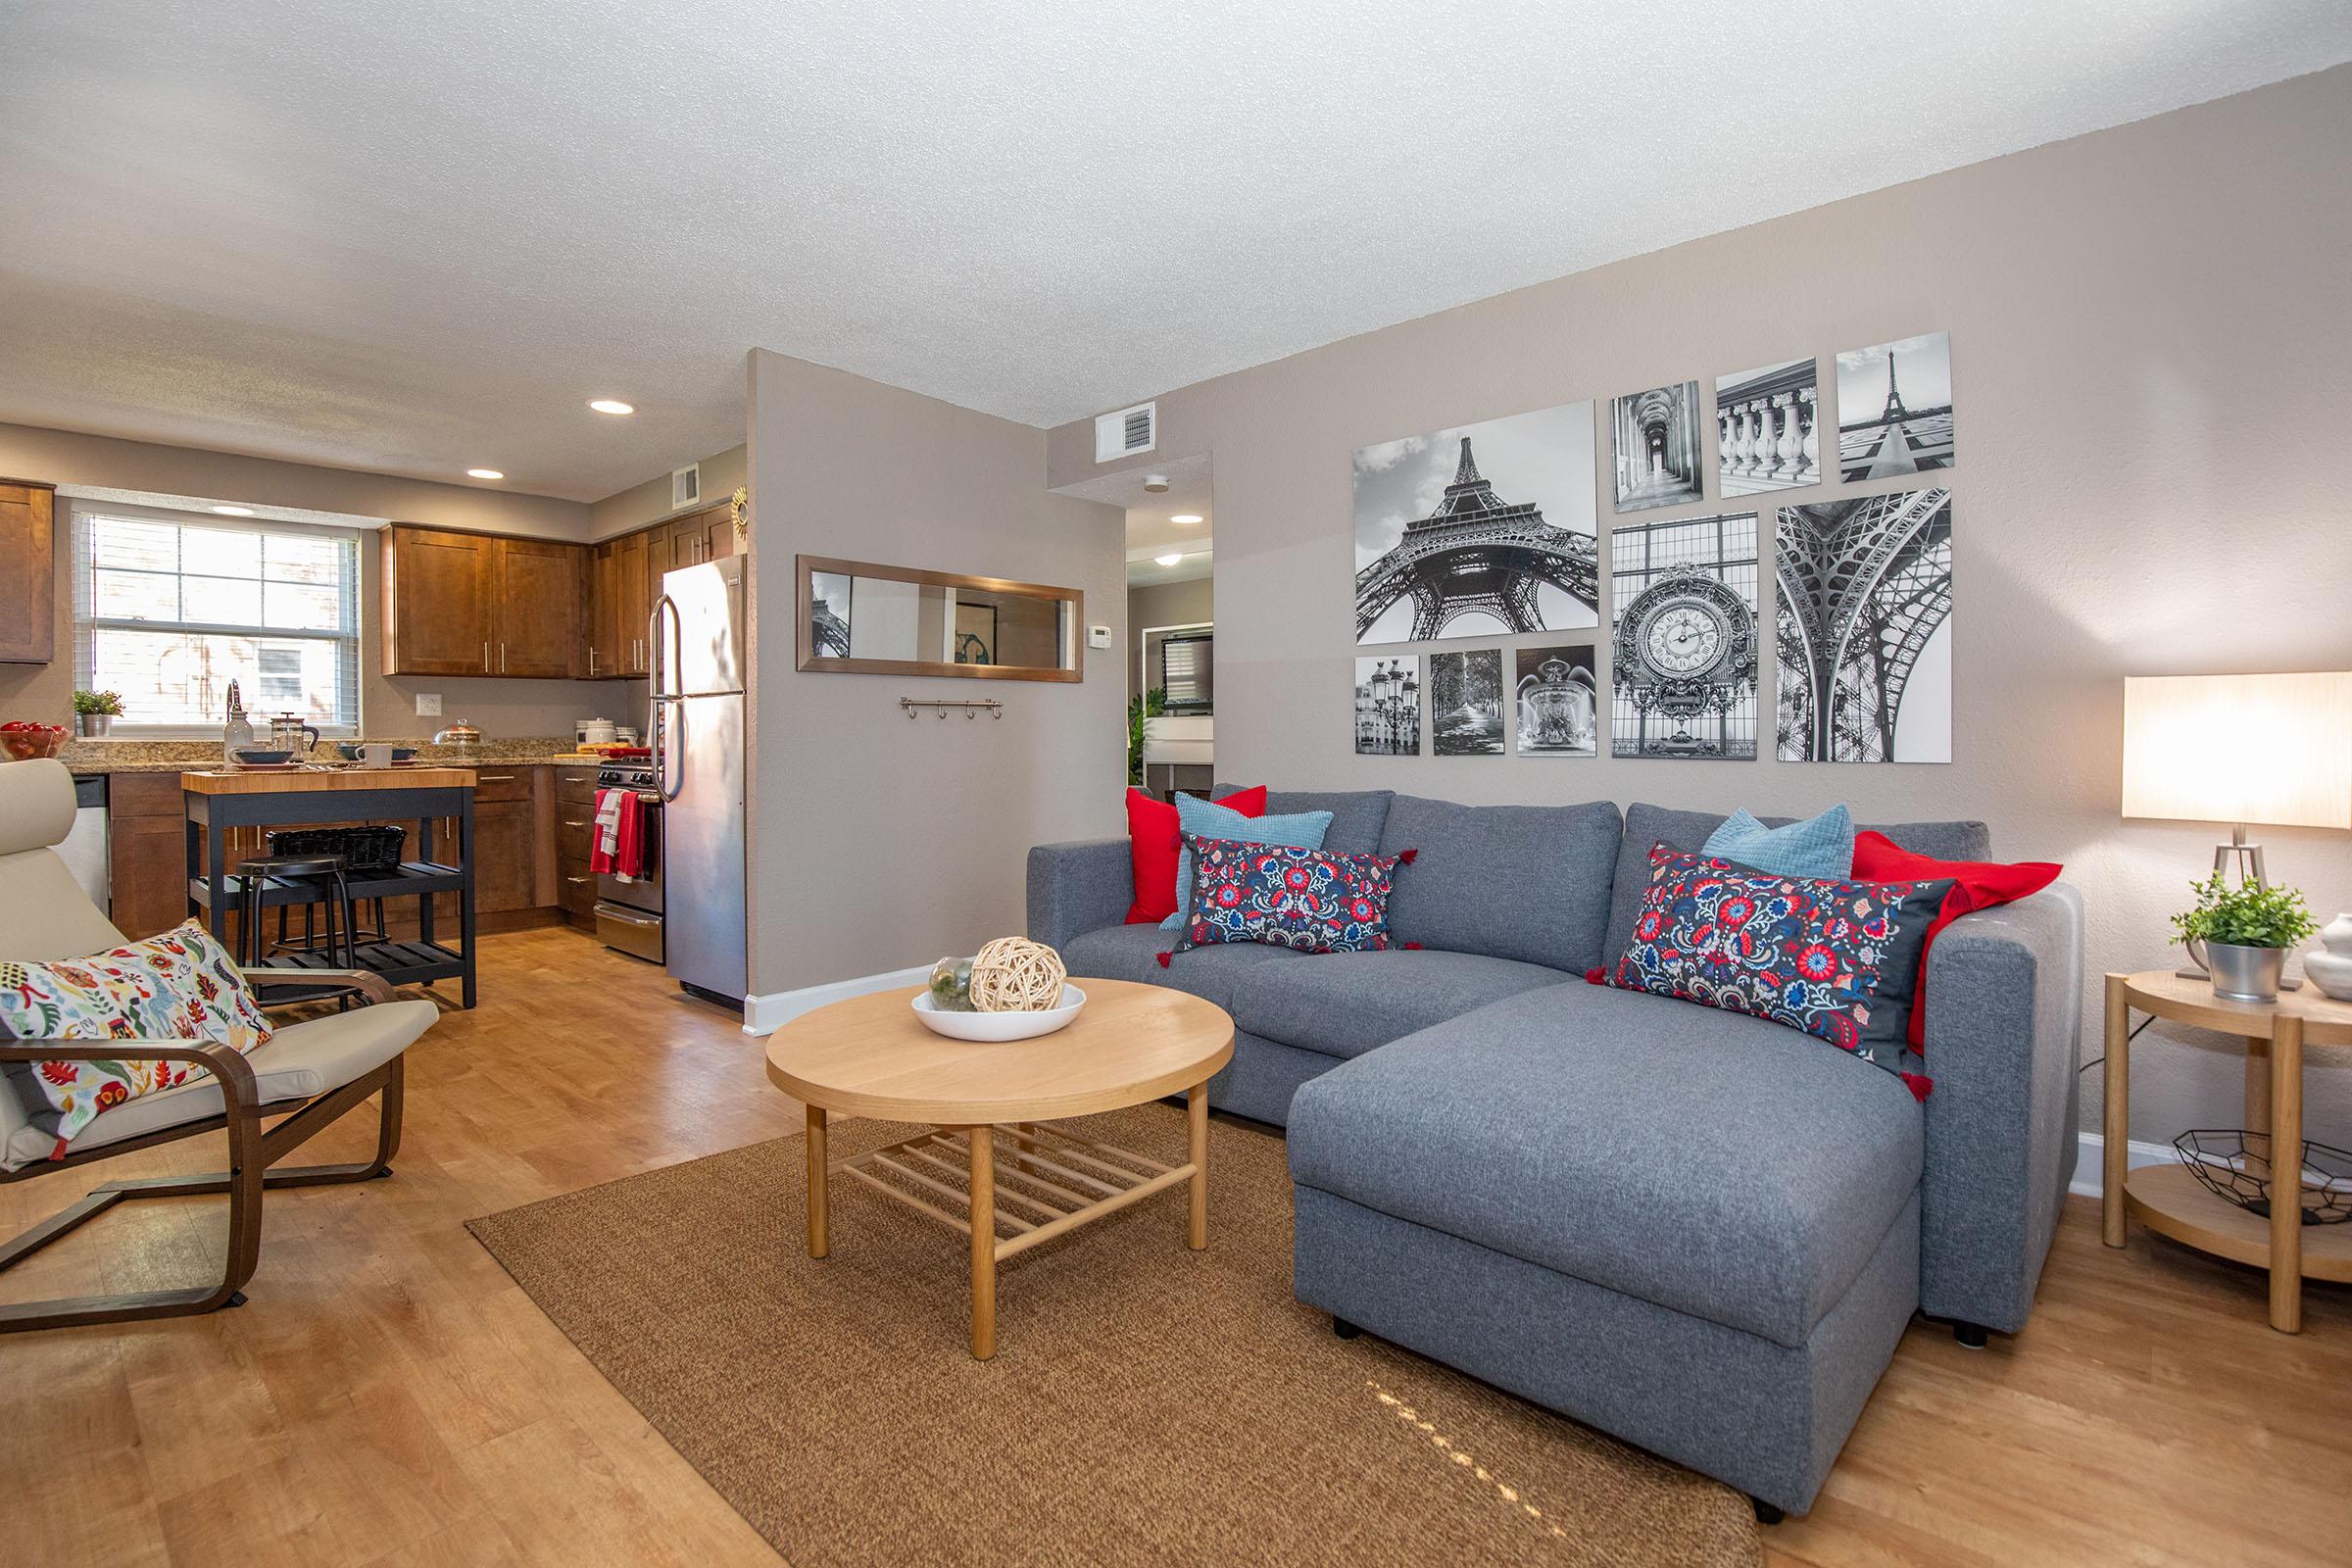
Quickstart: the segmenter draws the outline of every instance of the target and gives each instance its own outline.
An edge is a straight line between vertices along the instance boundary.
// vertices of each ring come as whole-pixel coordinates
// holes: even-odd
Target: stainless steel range
[[[637,794],[643,824],[646,867],[644,875],[627,879],[609,871],[599,874],[595,912],[598,937],[610,948],[657,963],[665,962],[663,874],[662,797],[657,785],[654,763],[649,760],[609,760],[599,768],[598,782],[600,789],[631,789]]]

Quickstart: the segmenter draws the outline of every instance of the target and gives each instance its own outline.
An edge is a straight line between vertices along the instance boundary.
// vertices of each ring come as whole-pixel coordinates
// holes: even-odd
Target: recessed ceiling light
[[[1184,558],[1181,552],[1153,557],[1155,564],[1163,567],[1171,567],[1181,563]]]
[[[601,398],[590,401],[588,405],[593,411],[609,415],[623,416],[633,414],[635,410],[633,405],[617,400]]]
[[[252,508],[226,505],[212,506],[211,511],[220,514],[235,516],[251,516],[256,514]]]
[[[466,470],[467,475],[478,479],[491,480],[503,479],[505,475],[502,470],[484,467],[474,467]]]
[[[1203,519],[1201,514],[1188,513],[1172,514],[1170,520],[1178,524],[1196,524],[1201,522]]]

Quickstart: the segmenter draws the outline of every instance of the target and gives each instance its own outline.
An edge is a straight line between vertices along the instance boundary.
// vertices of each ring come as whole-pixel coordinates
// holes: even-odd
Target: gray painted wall
[[[2214,827],[2120,820],[2121,679],[2127,674],[2352,667],[2352,496],[2342,424],[2352,404],[2352,335],[2344,258],[2352,253],[2352,68],[2344,68],[1939,175],[1512,293],[1161,395],[1158,462],[1205,452],[1214,458],[1220,775],[1286,786],[1391,787],[1472,802],[1611,800],[1804,813],[1844,799],[1866,819],[1982,815],[2004,857],[2063,859],[2087,900],[2089,972],[2170,964],[2165,918],[2210,857]],[[1350,453],[1363,444],[1585,398],[1600,399],[1812,354],[1829,369],[1838,350],[1948,328],[1957,404],[1955,761],[1934,767],[1356,757],[1351,751]],[[2167,1026],[2137,1048],[2132,1131],[2142,1140],[2240,1121],[2241,1056]],[[2352,904],[2352,835],[2271,829],[2272,875],[2304,888],[2324,919]],[[2313,1052],[2309,1136],[2352,1143],[2352,1052]],[[1090,422],[1053,432],[1051,477],[1059,486],[1097,475]],[[2096,992],[2085,999],[2085,1060],[2098,1053]],[[1712,504],[1638,514],[1641,521],[1744,508]],[[2085,1074],[2087,1126],[2098,1125],[2097,1072]],[[1599,514],[1609,521],[1604,419]],[[1793,499],[1845,494],[1833,482]]]
[[[1119,509],[1047,493],[1045,431],[762,350],[748,357],[754,706],[751,886],[751,990],[763,995],[920,964],[1024,929],[1025,856],[1032,843],[1122,832],[1123,691],[1114,651],[1124,644],[1124,516]],[[1082,622],[1113,626],[1113,650],[1086,653],[1083,681],[1067,684],[796,671],[797,553],[1025,580],[1082,590]],[[896,707],[899,697],[1003,700],[1003,718],[906,718]]]
[[[692,511],[702,510],[724,500],[745,481],[746,447],[740,443],[729,450],[699,459],[702,499],[689,508],[674,508],[670,503],[671,474],[668,470],[592,504],[588,509],[588,537],[600,540]],[[693,460],[681,459],[676,466]]]

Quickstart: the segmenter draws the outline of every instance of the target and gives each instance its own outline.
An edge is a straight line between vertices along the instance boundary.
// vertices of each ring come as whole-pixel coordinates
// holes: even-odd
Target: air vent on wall
[[[672,470],[672,484],[671,510],[684,508],[700,501],[699,462]]]
[[[1155,445],[1155,403],[1147,403],[1124,410],[1100,416],[1096,422],[1097,444],[1097,462],[1101,463],[1152,451]]]

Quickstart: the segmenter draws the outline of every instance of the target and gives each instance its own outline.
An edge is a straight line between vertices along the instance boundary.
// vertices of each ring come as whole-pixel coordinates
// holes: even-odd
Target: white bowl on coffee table
[[[947,1010],[938,1006],[928,988],[916,992],[911,999],[912,1010],[920,1022],[931,1031],[945,1037],[975,1043],[1004,1043],[1038,1037],[1056,1031],[1072,1021],[1086,1003],[1084,990],[1064,982],[1056,1007],[1039,1010],[987,1012]]]

